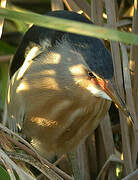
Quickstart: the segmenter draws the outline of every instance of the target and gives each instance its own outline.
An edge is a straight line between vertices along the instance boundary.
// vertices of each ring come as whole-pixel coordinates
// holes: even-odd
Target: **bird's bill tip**
[[[104,86],[102,86],[103,91],[110,97],[118,109],[120,109],[129,120],[133,123],[134,123],[133,118],[127,107],[125,103],[122,99],[118,93],[116,88],[112,81],[110,80],[105,80],[105,82]]]

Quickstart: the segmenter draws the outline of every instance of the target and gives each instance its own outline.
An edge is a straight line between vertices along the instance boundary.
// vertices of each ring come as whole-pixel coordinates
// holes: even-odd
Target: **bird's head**
[[[114,77],[114,72],[112,58],[110,54],[103,44],[99,39],[93,38],[83,37],[83,41],[81,41],[81,36],[76,37],[78,36],[71,34],[69,34],[67,38],[68,42],[72,43],[72,46],[68,47],[67,48],[69,53],[69,48],[71,52],[69,54],[69,60],[67,55],[66,54],[64,59],[72,61],[73,59],[73,62],[69,65],[68,69],[76,84],[80,87],[85,89],[86,90],[94,96],[108,100],[114,102],[117,108],[121,110],[128,119],[133,123],[133,118],[128,109],[125,102],[124,101],[119,94],[119,93],[113,79]],[[71,53],[73,58],[70,57]]]

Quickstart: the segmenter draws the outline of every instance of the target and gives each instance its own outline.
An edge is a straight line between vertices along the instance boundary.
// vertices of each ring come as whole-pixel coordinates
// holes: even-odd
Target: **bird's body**
[[[77,35],[35,26],[32,26],[26,34],[13,59],[10,72],[11,80],[9,86],[7,102],[9,115],[12,119],[11,124],[17,125],[21,126],[25,135],[29,138],[36,149],[44,156],[48,158],[55,154],[62,154],[71,151],[95,129],[110,107],[110,97],[103,91],[102,87],[104,87],[106,81],[111,80],[113,76],[113,68],[112,59],[108,51],[100,40],[94,38]],[[92,23],[81,15],[72,12],[62,11],[58,11],[56,12],[49,13],[49,15],[59,17],[90,23]],[[102,86],[97,83],[98,78],[98,82],[102,82]],[[89,73],[95,73],[94,77]]]

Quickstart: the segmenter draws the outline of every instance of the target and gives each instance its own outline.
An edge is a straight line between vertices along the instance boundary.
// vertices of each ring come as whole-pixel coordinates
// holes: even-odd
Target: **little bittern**
[[[37,26],[32,26],[26,33],[12,61],[10,69],[10,80],[7,97],[8,113],[11,120],[9,124],[12,129],[21,128],[23,133],[30,139],[33,146],[45,157],[50,158],[55,154],[62,154],[71,151],[93,131],[98,125],[100,121],[106,114],[110,106],[110,102],[112,101],[129,117],[129,113],[125,105],[119,96],[112,82],[113,75],[114,73],[112,59],[110,54],[100,39],[92,37],[84,36],[46,28]],[[83,16],[74,12],[62,11],[57,11],[46,14],[48,15],[91,24],[93,23]]]

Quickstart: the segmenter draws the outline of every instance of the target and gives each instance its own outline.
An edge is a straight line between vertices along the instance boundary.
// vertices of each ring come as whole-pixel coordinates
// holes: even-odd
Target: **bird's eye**
[[[96,78],[94,74],[92,72],[88,72],[89,76],[92,78]]]

